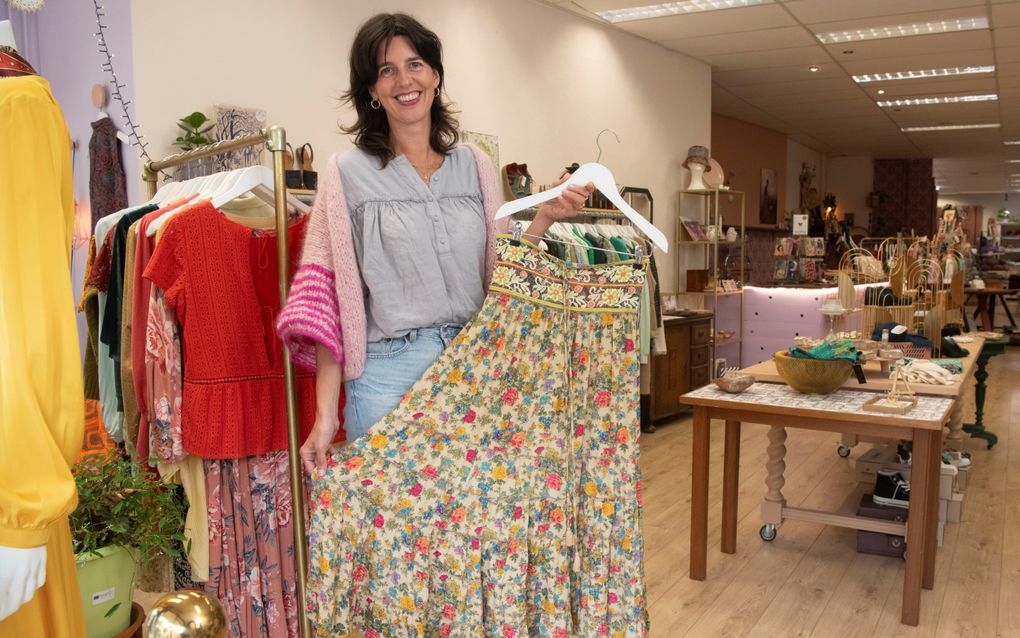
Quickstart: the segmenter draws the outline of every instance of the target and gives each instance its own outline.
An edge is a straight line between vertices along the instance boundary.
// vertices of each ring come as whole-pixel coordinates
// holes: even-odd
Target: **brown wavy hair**
[[[438,73],[440,94],[433,101],[430,112],[431,118],[430,147],[442,155],[448,154],[459,141],[458,123],[450,104],[443,99],[444,71],[442,60],[442,45],[438,36],[411,16],[401,13],[375,15],[360,26],[353,42],[349,58],[350,70],[350,88],[342,95],[342,102],[354,104],[358,119],[350,126],[340,125],[342,132],[355,135],[354,143],[361,150],[379,159],[384,168],[395,154],[390,141],[390,128],[385,109],[372,109],[370,88],[376,84],[378,76],[378,53],[380,45],[387,44],[396,36],[406,36],[417,54]]]

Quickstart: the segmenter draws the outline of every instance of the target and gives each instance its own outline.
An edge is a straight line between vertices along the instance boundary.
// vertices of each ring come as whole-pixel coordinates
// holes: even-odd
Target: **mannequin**
[[[68,129],[47,84],[17,52],[10,22],[0,22],[0,126],[5,142],[0,148],[0,245],[0,541],[0,636],[84,636],[81,609],[67,517],[78,502],[70,467],[81,447],[84,416],[79,358],[70,277],[70,251],[74,212]]]
[[[0,21],[0,46],[7,46],[17,50],[17,48],[15,41],[11,21]]]
[[[690,186],[688,186],[688,190],[705,190],[706,187],[703,181],[703,175],[705,171],[705,166],[698,163],[691,162],[688,166],[691,176]]]

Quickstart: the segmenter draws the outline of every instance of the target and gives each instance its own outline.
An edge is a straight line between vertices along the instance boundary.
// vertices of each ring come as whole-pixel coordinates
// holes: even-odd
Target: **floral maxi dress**
[[[524,242],[518,246],[501,236],[491,287],[481,310],[386,418],[374,425],[368,434],[343,450],[322,479],[315,482],[311,498],[309,612],[320,636],[346,636],[356,626],[369,638],[385,636],[622,637],[646,636],[639,454],[637,316],[645,272],[628,262],[576,269]]]

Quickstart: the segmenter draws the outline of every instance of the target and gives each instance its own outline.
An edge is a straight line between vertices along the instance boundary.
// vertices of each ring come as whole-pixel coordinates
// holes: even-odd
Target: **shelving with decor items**
[[[750,269],[746,262],[745,193],[741,191],[719,189],[681,190],[678,195],[678,218],[676,232],[678,253],[677,261],[677,280],[678,295],[689,303],[713,311],[711,350],[712,356],[711,379],[717,376],[719,358],[725,358],[724,366],[743,366],[740,343],[743,335],[743,288],[750,275]],[[726,214],[731,222],[728,227],[737,233],[727,232]],[[735,223],[739,208],[739,225]]]

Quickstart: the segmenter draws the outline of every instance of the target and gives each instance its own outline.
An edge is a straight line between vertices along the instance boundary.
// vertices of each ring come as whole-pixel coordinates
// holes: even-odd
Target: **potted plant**
[[[177,125],[182,133],[172,143],[183,151],[189,151],[199,147],[213,143],[215,139],[206,135],[216,127],[204,113],[196,111],[178,120]],[[178,176],[180,180],[212,174],[213,158],[197,158],[181,166]]]
[[[106,638],[124,630],[130,623],[132,597],[138,564],[161,554],[179,555],[177,541],[184,542],[184,507],[159,479],[121,456],[117,449],[85,456],[73,469],[79,500],[78,506],[69,517],[87,634],[89,638]]]

